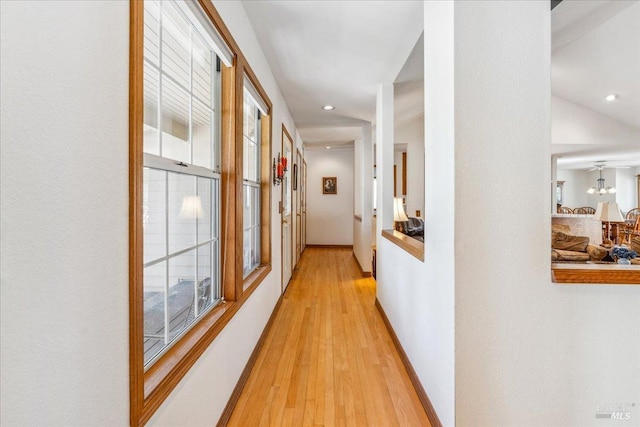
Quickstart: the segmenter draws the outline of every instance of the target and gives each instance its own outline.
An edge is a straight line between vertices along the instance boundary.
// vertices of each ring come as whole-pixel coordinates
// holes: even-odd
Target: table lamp
[[[611,234],[611,223],[620,223],[625,221],[621,214],[620,210],[617,203],[599,202],[593,219],[607,224],[603,229],[603,245],[614,243]]]
[[[395,229],[398,231],[402,231],[402,227],[400,222],[404,222],[408,221],[408,218],[403,207],[403,198],[394,198],[393,206],[394,210],[394,215]]]

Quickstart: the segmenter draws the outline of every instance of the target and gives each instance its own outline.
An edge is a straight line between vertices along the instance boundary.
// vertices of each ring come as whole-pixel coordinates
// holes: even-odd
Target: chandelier
[[[596,166],[599,171],[599,177],[597,180],[597,187],[592,187],[586,191],[590,194],[596,194],[603,195],[609,193],[616,193],[616,187],[605,187],[605,180],[602,175],[603,166]]]

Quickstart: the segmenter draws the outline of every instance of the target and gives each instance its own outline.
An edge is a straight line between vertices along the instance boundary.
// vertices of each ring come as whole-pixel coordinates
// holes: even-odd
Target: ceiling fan
[[[584,169],[589,172],[594,171],[601,171],[604,169],[628,169],[631,167],[627,166],[607,166],[605,165],[606,161],[599,161],[593,165],[595,166],[589,169]]]

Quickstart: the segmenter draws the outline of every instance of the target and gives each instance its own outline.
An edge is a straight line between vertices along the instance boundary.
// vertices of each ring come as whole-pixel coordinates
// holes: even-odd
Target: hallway
[[[228,424],[232,426],[322,426],[345,425],[370,426],[430,426],[429,422],[378,311],[375,306],[375,281],[370,278],[362,278],[350,249],[307,248],[300,262],[283,300],[276,317]]]

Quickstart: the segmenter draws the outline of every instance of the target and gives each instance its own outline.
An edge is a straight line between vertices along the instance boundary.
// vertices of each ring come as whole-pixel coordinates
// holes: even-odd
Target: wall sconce
[[[278,152],[278,157],[273,159],[273,174],[274,186],[280,184],[284,177],[284,173],[288,170],[287,167],[287,158],[282,156]]]

